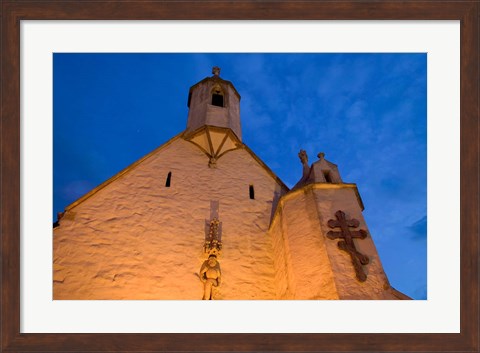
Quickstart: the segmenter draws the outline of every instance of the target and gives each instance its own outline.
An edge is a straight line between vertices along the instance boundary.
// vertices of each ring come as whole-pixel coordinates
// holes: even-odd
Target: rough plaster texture
[[[325,242],[319,229],[320,225],[316,212],[314,199],[309,195],[304,193],[304,189],[294,197],[283,203],[278,211],[270,231],[274,248],[274,257],[276,269],[277,299],[339,299],[336,289],[330,262],[325,247]]]
[[[273,244],[276,275],[276,296],[280,299],[399,299],[399,296],[394,295],[389,285],[375,247],[361,212],[361,208],[354,184],[335,184],[319,183],[306,186],[283,197],[280,201],[270,232]],[[367,239],[354,239],[358,251],[370,257],[370,263],[363,267],[368,277],[364,283],[358,281],[349,255],[337,247],[338,240],[331,240],[326,235],[331,228],[327,225],[328,219],[335,219],[335,213],[338,209],[344,211],[348,218],[356,218],[361,223],[359,229],[365,229],[368,234]]]
[[[202,252],[205,233],[205,220],[210,219],[210,201],[220,201],[219,214],[222,225],[223,248],[219,260],[222,272],[222,285],[214,291],[214,299],[275,299],[275,275],[271,240],[267,233],[272,215],[272,204],[276,193],[281,195],[287,191],[243,148],[229,152],[219,159],[216,168],[208,168],[208,157],[195,145],[178,137],[123,175],[68,211],[54,230],[54,278],[53,289],[54,299],[202,299],[203,286],[197,275],[206,255]],[[255,200],[249,198],[249,184],[255,187]],[[165,187],[166,176],[171,171],[171,187]]]

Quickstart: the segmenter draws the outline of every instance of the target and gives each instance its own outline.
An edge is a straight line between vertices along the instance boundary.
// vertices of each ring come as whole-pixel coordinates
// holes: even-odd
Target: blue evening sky
[[[318,152],[325,152],[325,158],[338,165],[343,181],[356,183],[365,206],[364,216],[390,282],[395,288],[416,299],[427,299],[426,180],[426,61],[426,54],[110,54],[59,54],[54,54],[54,141],[53,220],[67,205],[185,129],[187,120],[187,99],[190,86],[211,74],[212,65],[222,67],[221,77],[232,82],[241,96],[241,116],[243,140],[290,188],[301,178],[302,170],[297,154],[301,148],[307,151],[310,163],[316,161]]]

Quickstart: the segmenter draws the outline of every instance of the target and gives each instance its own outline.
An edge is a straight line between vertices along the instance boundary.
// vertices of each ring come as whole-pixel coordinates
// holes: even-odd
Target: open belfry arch
[[[304,171],[298,183],[290,190],[242,141],[240,117],[240,95],[231,82],[220,77],[220,68],[214,67],[211,75],[190,88],[188,99],[189,113],[184,131],[68,206],[55,223],[53,241],[53,299],[60,299],[291,299],[410,299],[390,286],[362,214],[363,204],[355,184],[343,183],[336,165],[326,160],[322,152],[311,166],[305,151],[298,153]]]

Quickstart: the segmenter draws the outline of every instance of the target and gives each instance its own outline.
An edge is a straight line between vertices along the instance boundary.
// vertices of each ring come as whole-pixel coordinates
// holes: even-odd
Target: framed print
[[[297,125],[300,131],[310,132],[318,141],[315,145],[324,147],[328,154],[334,156],[339,147],[348,159],[343,161],[331,157],[325,160],[336,162],[344,181],[343,187],[352,188],[348,183],[353,180],[343,166],[366,165],[360,161],[352,162],[357,157],[369,155],[369,165],[382,165],[358,179],[359,198],[354,191],[345,211],[358,212],[361,205],[358,200],[367,201],[364,215],[374,210],[374,214],[386,214],[382,218],[389,220],[393,218],[387,214],[425,212],[426,64],[428,52],[430,79],[448,74],[448,81],[453,83],[443,90],[443,97],[459,96],[459,75],[452,67],[459,67],[458,47],[459,26],[455,23],[432,24],[432,28],[417,23],[243,23],[234,21],[226,23],[168,21],[167,23],[125,23],[114,31],[108,30],[109,23],[47,23],[22,21],[23,51],[30,54],[22,60],[24,94],[22,95],[23,108],[21,141],[38,141],[38,137],[45,143],[24,144],[25,176],[22,178],[22,189],[36,192],[24,192],[24,219],[30,220],[22,226],[22,260],[21,308],[27,308],[22,318],[21,332],[458,332],[458,286],[452,284],[458,281],[457,259],[452,255],[430,269],[447,265],[448,271],[443,273],[453,282],[445,289],[431,280],[429,285],[429,300],[425,302],[425,294],[407,292],[413,299],[421,300],[407,308],[398,301],[384,301],[382,304],[371,300],[377,298],[371,291],[360,305],[344,301],[341,304],[325,300],[310,300],[302,303],[305,299],[327,299],[329,294],[333,300],[336,291],[325,291],[329,286],[317,286],[329,276],[320,274],[323,270],[319,267],[307,276],[294,277],[308,279],[305,283],[290,283],[287,288],[295,288],[296,294],[292,291],[277,292],[282,301],[244,302],[241,298],[254,300],[274,299],[268,261],[254,268],[264,268],[264,278],[256,281],[247,275],[251,268],[248,264],[255,264],[257,259],[268,259],[260,241],[273,234],[265,234],[266,221],[273,213],[268,207],[273,191],[264,181],[245,184],[244,179],[232,174],[211,183],[217,188],[201,191],[194,199],[194,205],[187,207],[188,201],[183,199],[181,208],[173,211],[170,216],[160,217],[163,211],[160,206],[169,204],[168,199],[161,202],[157,198],[169,198],[172,193],[178,200],[183,182],[194,183],[202,173],[207,173],[209,180],[228,171],[224,167],[236,153],[243,153],[234,149],[217,160],[215,169],[205,162],[205,153],[195,154],[197,147],[182,142],[181,153],[189,157],[171,163],[153,162],[155,172],[143,172],[139,182],[127,182],[129,193],[137,186],[141,188],[127,198],[138,201],[139,197],[148,201],[142,201],[133,209],[128,204],[119,207],[118,200],[92,208],[100,196],[124,189],[117,184],[136,177],[145,166],[144,163],[133,163],[139,167],[128,168],[123,176],[112,178],[77,201],[73,197],[52,233],[49,224],[43,221],[53,216],[47,214],[46,201],[52,192],[44,185],[51,185],[50,168],[37,168],[35,173],[29,173],[29,159],[46,165],[53,163],[45,159],[53,153],[43,146],[50,141],[51,113],[49,103],[53,97],[43,97],[44,93],[52,92],[52,88],[44,85],[51,81],[53,66],[54,87],[53,86],[54,118],[53,119],[54,154],[67,160],[53,160],[55,178],[62,179],[62,167],[72,174],[77,167],[87,166],[102,157],[104,161],[95,163],[94,171],[104,169],[116,156],[122,160],[149,137],[133,126],[126,131],[136,131],[112,138],[125,121],[134,122],[148,119],[122,119],[114,110],[126,103],[120,111],[143,112],[146,106],[152,122],[157,126],[146,129],[155,132],[149,149],[159,150],[155,155],[144,159],[145,163],[159,160],[164,152],[178,147],[178,138],[157,149],[159,134],[172,128],[163,138],[169,140],[184,128],[182,91],[189,90],[191,77],[201,80],[214,64],[222,65],[218,78],[212,77],[203,82],[216,82],[221,85],[224,77],[242,94],[241,129],[235,134],[249,141],[247,146],[270,164],[282,159],[282,165],[298,165],[298,148],[303,148],[303,144],[313,137],[291,133]],[[207,255],[197,241],[205,239],[204,229],[210,230],[211,218],[208,218],[213,203],[222,223],[222,253],[218,257],[224,277],[220,288],[214,288],[213,299],[222,299],[213,305],[220,305],[225,319],[212,321],[207,328],[203,324],[202,303],[192,302],[187,310],[185,300],[201,299],[202,283],[196,273]],[[391,277],[391,287],[402,291],[404,286],[393,277],[395,268],[401,274],[408,274],[406,283],[419,287],[414,277],[423,272],[411,256],[417,247],[426,247],[425,240],[411,239],[407,251],[400,251],[402,238],[411,238],[410,234],[400,233],[409,221],[402,218],[394,227],[393,236],[383,238],[394,243],[387,248],[396,250],[380,258],[386,267],[396,256],[400,256],[385,272]],[[440,109],[432,104],[429,106],[432,115],[456,116],[457,119],[441,119],[431,121],[430,130],[446,130],[452,133],[442,148],[450,150],[450,154],[429,159],[443,162],[432,169],[443,173],[443,164],[454,165],[460,162],[454,158],[459,145],[459,102],[442,98],[434,88],[442,86],[433,82],[427,83],[434,88],[429,90],[430,102],[451,102]],[[431,238],[428,246],[434,254],[453,252],[460,239],[454,224],[458,225],[458,188],[431,190],[430,195],[451,199],[440,218],[449,218],[450,236]],[[388,195],[378,210],[378,202],[369,202],[367,188],[378,194],[378,186],[394,186],[399,180],[411,193]],[[360,327],[350,326],[338,315],[340,309],[349,306],[356,316],[369,316],[371,319]],[[76,142],[82,152],[70,148],[81,130],[100,134],[100,140],[108,143],[88,154],[93,135],[84,135]],[[347,261],[344,280],[353,286],[347,288],[367,288],[357,279],[353,266],[348,266],[348,255],[341,258]],[[266,101],[279,101],[272,113],[253,112],[252,109],[265,108],[254,97],[274,96]],[[144,77],[143,83],[125,84],[119,82],[107,89],[103,83],[133,74],[134,77]],[[278,201],[285,208],[313,184],[307,183]],[[294,253],[299,255],[296,264],[303,259],[313,264],[313,259],[321,259],[319,246],[312,246],[312,255],[303,254],[299,247]],[[238,197],[233,212],[229,211],[228,186],[217,187],[227,180],[228,184],[240,186],[231,197]],[[220,33],[226,33],[235,50],[248,50],[244,53],[216,53],[224,49],[218,45],[226,42]],[[396,293],[370,275],[366,283],[375,283],[380,296]],[[285,178],[281,170],[275,172],[293,188],[300,177],[298,169],[292,168],[292,177]],[[266,40],[265,35],[273,39],[281,36],[284,46],[295,53],[276,53],[274,40]],[[162,279],[162,274],[171,264],[183,263],[176,276]],[[120,47],[113,36],[107,34],[122,31],[136,42],[122,41]],[[121,312],[123,317],[130,316],[129,310],[135,312],[136,320],[114,320],[114,327],[107,321]],[[101,251],[101,261],[94,264],[76,266],[73,264],[86,255],[86,261],[92,263],[92,259]],[[307,40],[305,44],[298,38],[327,37],[322,46],[314,46]],[[250,136],[252,125],[267,124],[253,131],[265,145],[255,145]],[[178,224],[173,219],[186,220],[180,215],[188,209],[190,228],[185,228],[186,222]],[[330,254],[334,257],[342,254],[334,240],[330,244]],[[376,86],[380,82],[393,84],[393,87],[362,88],[369,81]],[[288,247],[303,245],[309,231],[307,228],[299,232],[303,238]],[[244,42],[262,46],[262,53],[240,46]],[[265,150],[288,147],[273,157],[264,156]],[[119,141],[128,148],[114,147],[111,156],[100,156]],[[155,205],[154,222],[149,221],[152,211],[142,211],[142,206]],[[345,94],[339,88],[348,94],[350,102],[329,104]],[[442,202],[434,202],[428,209],[432,220],[439,210],[434,207]],[[207,53],[194,54],[185,51],[191,50],[191,43],[202,43],[193,51],[205,50]],[[142,272],[136,274],[129,261],[142,264]],[[151,299],[147,306],[143,301],[134,309],[130,300]],[[350,299],[361,299],[349,290],[339,294]],[[288,79],[288,84],[272,84],[269,78]],[[82,219],[89,223],[81,229],[95,234],[84,234],[77,228]],[[122,249],[125,253],[119,266],[115,249]],[[282,312],[288,320],[276,320],[272,312]],[[67,310],[78,319],[73,322],[61,314]],[[168,317],[168,320],[155,319],[156,326],[146,327],[151,318]],[[130,208],[138,218],[145,214],[147,218],[133,223]],[[165,37],[163,33],[183,33],[188,41],[172,35]],[[253,323],[248,318],[254,306],[258,317]],[[193,94],[188,111],[194,112],[197,105]],[[272,225],[289,225],[278,221],[279,213],[274,214]],[[254,206],[265,205],[266,213],[256,213]],[[43,314],[34,314],[39,309],[49,313],[48,326]],[[169,104],[182,110],[165,114]],[[412,193],[421,200],[419,207],[412,203]],[[404,196],[408,206],[400,206],[400,212],[394,203],[400,203]],[[339,136],[348,136],[348,145],[338,142]],[[416,315],[426,319],[409,322],[409,317]],[[253,189],[253,200],[241,190]],[[85,207],[94,210],[95,217],[87,216]],[[385,232],[372,229],[372,239]],[[387,107],[387,111],[371,111],[375,106]],[[45,278],[45,274],[51,274],[52,258],[54,262],[53,278]],[[89,279],[84,285],[77,285],[79,277]],[[282,130],[274,130],[274,126],[267,127],[270,119]],[[75,36],[75,53],[68,48]],[[218,121],[214,133],[221,133],[222,126]],[[157,223],[161,219],[172,219],[167,225]],[[152,93],[169,100],[148,98]],[[188,313],[189,321],[174,313]],[[357,134],[355,126],[362,124],[362,134]],[[408,142],[413,131],[418,142]],[[244,33],[255,33],[255,37],[247,40]],[[135,44],[137,53],[125,53]],[[276,141],[302,140],[280,145]],[[372,93],[371,98],[365,92],[388,92],[387,95]],[[363,149],[373,142],[375,151]],[[262,232],[252,234],[250,224]],[[259,181],[258,175],[250,175],[247,179]],[[137,235],[150,239],[138,243]],[[396,170],[387,165],[397,165],[405,170]],[[148,81],[161,76],[161,83]],[[325,102],[314,109],[312,102]],[[396,148],[404,153],[394,158]],[[425,214],[415,214],[414,223]],[[203,38],[216,38],[215,42],[203,41]],[[331,189],[314,189],[315,194]],[[89,317],[98,316],[94,323],[89,322]],[[326,216],[335,217],[336,208]],[[124,220],[130,224],[126,229],[121,224]],[[188,159],[188,167],[178,167]],[[76,227],[72,238],[68,229]],[[88,239],[102,238],[98,244]],[[135,108],[129,104],[144,101]],[[311,158],[311,147],[304,145]],[[367,53],[348,53],[365,49]],[[355,32],[356,40],[347,40]],[[438,134],[429,134],[431,142]],[[384,150],[390,150],[386,162]],[[54,282],[53,294],[48,283]],[[414,34],[414,39],[405,36],[406,33]],[[302,95],[292,94],[292,90],[302,92]],[[332,107],[331,114],[326,114],[327,107]],[[331,135],[336,140],[326,144]],[[69,185],[65,189],[69,195],[72,189]],[[262,85],[252,84],[251,77]],[[200,170],[192,173],[193,164]],[[335,81],[326,77],[334,73]],[[105,301],[105,299],[122,299],[122,301]],[[368,254],[373,263],[376,255]],[[442,32],[441,42],[435,36]],[[354,78],[348,84],[345,76]],[[458,181],[458,175],[447,176]],[[237,215],[242,215],[241,222],[236,221]],[[245,215],[250,215],[250,221],[244,221]],[[431,233],[438,222],[429,227]],[[170,69],[179,66],[182,72]],[[257,163],[245,154],[246,160]],[[362,114],[363,107],[372,106]],[[450,304],[448,312],[443,301]],[[384,170],[390,171],[390,175],[385,177]],[[312,236],[313,239],[318,239],[317,231]],[[173,240],[182,243],[168,245]],[[375,325],[382,322],[381,331]],[[120,100],[118,93],[127,95]],[[144,179],[154,175],[146,184]],[[142,65],[132,64],[139,59]],[[102,69],[94,69],[101,62]],[[414,194],[413,187],[421,187]],[[149,244],[148,248],[141,248],[142,244]],[[394,53],[376,53],[381,50]],[[323,115],[317,118],[315,110]],[[203,145],[203,150],[207,151],[209,146]],[[242,240],[241,244],[233,244],[237,240]],[[368,101],[377,98],[379,103]],[[96,37],[86,37],[89,32]],[[367,130],[377,131],[368,135]],[[437,244],[446,248],[436,249]],[[87,103],[81,101],[90,96]],[[118,171],[110,171],[108,177]],[[217,202],[211,202],[213,194]],[[359,212],[352,218],[361,217]],[[438,186],[432,181],[430,187]],[[52,255],[50,244],[54,243]],[[311,107],[302,112],[302,107]],[[328,261],[319,261],[320,266]],[[355,42],[356,47],[347,46]],[[277,67],[282,68],[280,76]],[[311,79],[304,76],[308,72]],[[334,53],[341,50],[347,53]],[[318,83],[321,82],[321,95]]]
[[[291,351],[478,351],[478,77],[478,3],[469,1],[441,2],[252,2],[142,2],[138,1],[52,2],[7,2],[2,3],[2,198],[2,349],[8,351]],[[52,72],[58,77],[58,65],[75,53],[90,53],[90,59],[130,52],[144,55],[178,53],[171,71],[180,70],[183,58],[194,53],[226,53],[214,59],[234,62],[233,53],[248,53],[321,53],[408,53],[428,60],[428,213],[428,294],[415,301],[366,301],[282,300],[236,301],[156,300],[182,297],[147,298],[148,290],[140,297],[109,294],[88,298],[57,292],[65,280],[62,262],[52,261],[52,236],[43,234],[44,225],[51,228],[51,206]],[[221,148],[242,135],[234,123],[233,135],[225,135],[216,155],[212,149],[220,130],[192,130],[190,140],[209,156],[209,169],[221,161]],[[222,205],[211,198],[209,224],[205,223],[205,243],[209,250],[221,250],[221,237]],[[211,104],[215,109],[234,106],[235,88],[219,84],[220,68],[213,68],[213,82],[217,82]],[[117,276],[104,269],[98,269],[96,283],[113,283],[111,288],[136,279],[125,274]],[[172,191],[178,169],[161,170],[162,186]],[[249,184],[247,201],[263,197],[256,181]],[[292,93],[302,105],[309,105],[299,86],[292,85]],[[321,175],[326,183],[338,177],[335,170],[325,169]],[[360,265],[350,271],[361,282],[367,274]],[[196,284],[205,274],[205,283],[220,285],[218,272],[214,281],[200,270]],[[67,224],[75,212],[59,215],[60,227]],[[353,119],[361,116],[361,102],[349,113]],[[398,125],[398,136],[408,136],[409,127]],[[329,221],[334,239],[336,222],[343,221],[339,212],[336,220]],[[360,248],[346,256],[362,261]],[[347,214],[346,222],[355,229],[360,224]],[[211,288],[205,296],[212,298],[220,293]],[[197,101],[194,92],[187,105],[194,107]],[[207,134],[209,144],[202,145],[201,133]],[[219,252],[204,251],[209,254],[222,260]],[[72,248],[67,248],[66,255],[75,253]],[[283,49],[271,42],[283,42]],[[349,47],[344,43],[356,43],[358,47]],[[238,42],[248,42],[242,50]],[[273,70],[275,64],[261,66]],[[264,102],[273,98],[265,93]]]

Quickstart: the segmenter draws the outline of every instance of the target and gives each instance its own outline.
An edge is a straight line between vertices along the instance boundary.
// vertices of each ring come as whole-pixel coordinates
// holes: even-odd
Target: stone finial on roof
[[[212,69],[212,74],[214,74],[214,76],[219,76],[220,74],[221,68],[217,66],[214,66]]]
[[[343,183],[339,173],[336,165],[330,162],[325,159],[325,153],[321,152],[316,155],[320,159],[310,166],[309,166],[308,162],[308,158],[307,154],[305,150],[301,149],[298,155],[302,164],[302,177],[292,189],[293,190],[297,189],[306,185],[314,183],[331,183],[336,184]]]
[[[311,169],[308,163],[308,156],[305,150],[301,149],[298,155],[303,167],[302,170],[302,177],[298,183],[294,186],[294,189],[303,185],[307,183],[310,177],[311,171]]]
[[[299,153],[298,152],[298,157],[299,157],[301,162],[303,165],[308,163],[308,157],[306,151],[301,149]]]

